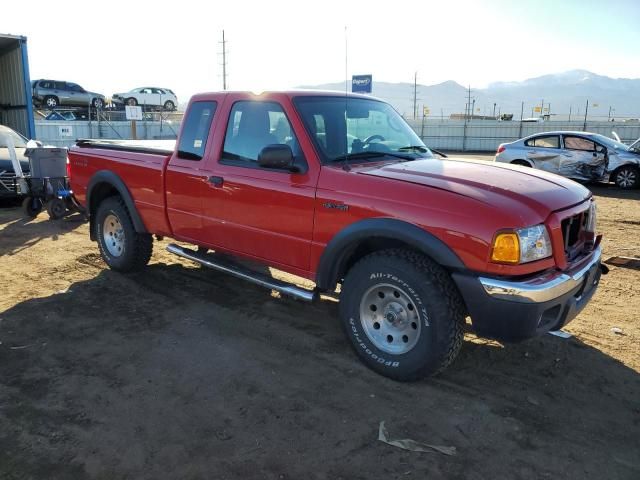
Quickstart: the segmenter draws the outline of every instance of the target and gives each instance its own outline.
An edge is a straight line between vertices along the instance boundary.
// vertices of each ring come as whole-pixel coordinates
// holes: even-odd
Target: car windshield
[[[406,161],[421,158],[434,158],[432,153],[398,113],[389,105],[383,102],[371,99],[349,97],[301,96],[294,99],[294,103],[302,118],[303,122],[324,162],[327,163],[350,159],[364,161],[369,159],[394,158]]]
[[[27,140],[19,134],[9,128],[0,126],[0,148],[8,148],[8,142],[7,138],[12,138],[14,146],[18,148],[25,148],[26,146]]]
[[[596,134],[592,136],[595,140],[609,148],[624,151],[628,151],[630,147],[620,142],[618,142],[610,138],[600,134]]]

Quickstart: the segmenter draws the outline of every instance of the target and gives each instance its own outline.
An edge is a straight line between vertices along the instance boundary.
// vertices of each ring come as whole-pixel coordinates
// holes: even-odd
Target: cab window
[[[268,145],[281,144],[290,146],[296,161],[303,157],[296,137],[289,121],[281,106],[274,102],[240,101],[233,105],[228,122],[222,157],[222,162],[240,166],[257,167],[258,157],[262,149]]]
[[[560,148],[559,136],[540,136],[542,137],[537,137],[529,139],[525,143],[526,146],[542,148]]]
[[[184,121],[184,125],[179,142],[177,156],[182,159],[198,161],[204,157],[207,141],[215,111],[217,106],[217,102],[207,101],[193,103],[186,116]]]

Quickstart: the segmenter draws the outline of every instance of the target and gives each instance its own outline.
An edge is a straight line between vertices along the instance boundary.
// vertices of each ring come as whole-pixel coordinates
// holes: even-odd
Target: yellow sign
[[[597,103],[593,103],[593,105],[592,105],[594,108],[599,106],[599,104]]]
[[[423,109],[423,114],[424,116],[428,116],[430,113],[430,109],[426,106],[424,106]]]
[[[540,113],[541,111],[541,107],[539,106],[535,106],[534,108],[534,112]]]

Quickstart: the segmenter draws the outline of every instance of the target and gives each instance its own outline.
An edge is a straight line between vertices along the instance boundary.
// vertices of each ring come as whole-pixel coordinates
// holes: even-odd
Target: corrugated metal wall
[[[25,86],[29,83],[28,70],[23,67],[26,57],[26,40],[22,38],[10,37],[0,35],[0,123],[10,127],[28,137],[32,136],[30,130],[30,122],[32,122],[31,93]]]
[[[587,122],[585,130],[584,121],[560,122],[546,122],[538,123],[479,120],[469,121],[465,127],[465,122],[460,120],[432,120],[418,121],[409,120],[410,125],[422,138],[426,145],[436,149],[446,150],[495,151],[500,144],[513,141],[535,133],[558,130],[569,131],[586,131],[601,134],[611,138],[613,130],[617,133],[625,143],[630,143],[640,138],[640,122]]]

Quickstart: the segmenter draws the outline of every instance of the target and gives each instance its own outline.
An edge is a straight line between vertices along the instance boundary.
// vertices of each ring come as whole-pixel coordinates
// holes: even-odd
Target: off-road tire
[[[136,232],[134,225],[128,210],[122,198],[118,196],[113,196],[107,198],[99,204],[96,213],[95,229],[100,253],[103,259],[112,270],[126,272],[142,269],[149,262],[153,247],[153,239],[150,234]],[[122,253],[118,256],[112,255],[107,247],[104,232],[105,219],[110,215],[114,215],[120,223],[124,240]]]
[[[26,196],[22,203],[22,208],[25,215],[31,218],[35,218],[42,211],[43,205],[41,199],[35,199],[30,196]]]
[[[466,309],[458,290],[446,270],[424,255],[403,249],[391,249],[370,254],[358,261],[348,272],[342,285],[339,306],[339,315],[346,333],[357,354],[369,368],[392,379],[402,381],[413,381],[439,373],[450,365],[457,356],[462,345]],[[383,284],[402,289],[413,303],[418,314],[420,329],[415,345],[407,352],[399,354],[388,353],[378,348],[365,331],[360,317],[361,305],[365,296],[374,286]]]
[[[640,186],[640,170],[636,166],[630,165],[625,165],[616,170],[613,176],[613,180],[618,188],[629,190],[637,188]]]

